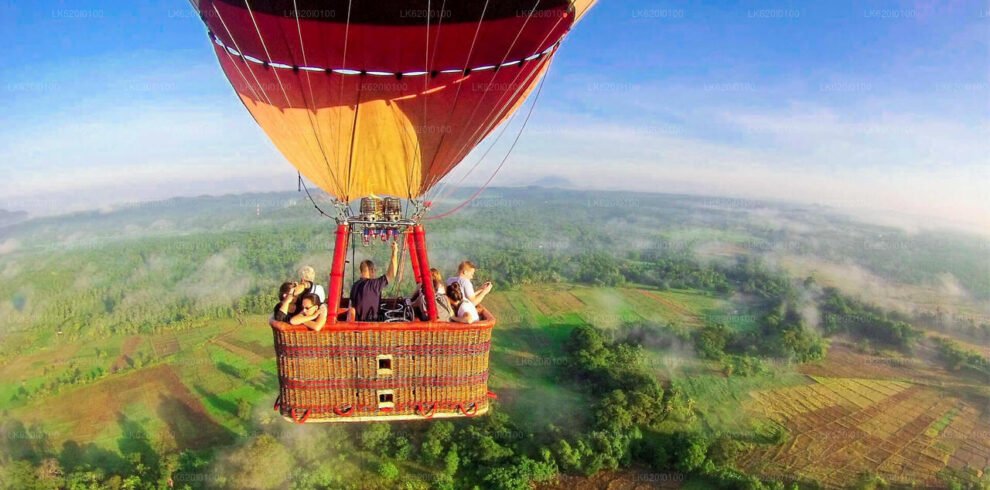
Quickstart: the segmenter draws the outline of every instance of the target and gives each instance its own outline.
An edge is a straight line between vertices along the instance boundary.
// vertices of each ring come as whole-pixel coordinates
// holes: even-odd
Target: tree
[[[70,473],[66,478],[66,487],[70,490],[93,490],[100,489],[104,487],[101,483],[104,477],[103,471],[99,469],[94,470],[85,465]]]
[[[512,448],[504,446],[497,441],[491,434],[477,426],[469,426],[462,431],[463,451],[460,455],[462,460],[469,461],[473,464],[476,463],[486,463],[491,464],[512,456],[514,452]]]
[[[431,465],[439,462],[442,455],[444,447],[449,443],[455,427],[450,422],[444,421],[438,421],[432,423],[427,431],[424,442],[421,447],[422,458],[424,462]]]
[[[694,336],[694,340],[695,348],[702,357],[713,360],[720,360],[725,354],[725,348],[731,337],[731,333],[723,324],[708,325],[697,331]]]
[[[395,438],[393,442],[394,450],[393,456],[397,459],[402,460],[407,460],[412,453],[413,447],[408,438],[402,436]]]
[[[887,482],[880,476],[866,472],[860,474],[853,487],[858,490],[872,490],[886,488],[888,487]]]
[[[736,459],[743,450],[745,446],[741,442],[734,439],[730,436],[722,434],[715,438],[708,450],[708,459],[717,465],[724,466],[729,466],[734,464]]]
[[[633,427],[633,418],[628,409],[629,403],[625,393],[619,390],[614,390],[599,402],[599,408],[596,414],[596,419],[600,420],[600,424],[608,427],[616,431],[626,431]]]
[[[377,472],[380,477],[387,482],[391,482],[397,479],[399,475],[399,470],[396,465],[391,462],[383,462],[379,464]]]
[[[460,459],[458,452],[458,448],[456,444],[453,444],[447,452],[444,458],[444,474],[453,477],[456,473],[459,467]]]
[[[244,421],[248,421],[251,419],[253,408],[251,404],[247,399],[242,398],[238,400],[237,407],[237,417]]]
[[[503,490],[527,490],[531,488],[533,482],[542,482],[550,480],[557,474],[556,467],[550,462],[538,462],[524,456],[512,465],[501,465],[490,470],[484,479],[488,487]]]
[[[226,458],[224,475],[228,478],[228,486],[236,488],[279,488],[284,487],[294,466],[294,461],[290,453],[280,442],[270,435],[264,434],[252,439],[245,445]]]
[[[707,441],[700,434],[691,434],[686,436],[682,436],[680,440],[680,446],[676,463],[678,469],[685,472],[691,472],[701,467],[705,460],[708,447]]]
[[[371,423],[361,432],[360,439],[360,444],[363,449],[373,452],[381,456],[387,455],[388,448],[388,444],[391,434],[391,426],[386,423]]]
[[[564,470],[568,471],[577,472],[581,471],[581,454],[574,449],[565,439],[560,439],[555,445],[553,449],[557,459]]]

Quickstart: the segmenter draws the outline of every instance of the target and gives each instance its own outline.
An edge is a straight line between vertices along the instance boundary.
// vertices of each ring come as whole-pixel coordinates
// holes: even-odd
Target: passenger
[[[435,292],[435,300],[437,307],[437,321],[445,322],[449,322],[454,315],[449,299],[446,295],[446,290],[444,286],[441,272],[437,269],[431,267],[431,282]],[[414,295],[411,302],[422,320],[428,320],[428,315],[426,305],[426,297],[421,288]]]
[[[294,291],[296,287],[296,283],[292,282],[286,282],[281,285],[279,292],[279,301],[276,305],[273,312],[273,319],[277,321],[288,323],[290,319],[296,310],[296,298]]]
[[[318,296],[314,293],[308,293],[302,297],[301,302],[302,307],[300,311],[292,317],[289,323],[293,325],[303,325],[312,330],[319,331],[326,325],[327,317],[327,306],[321,303]]]
[[[348,321],[378,321],[382,292],[385,288],[395,277],[398,266],[398,244],[394,239],[391,243],[391,259],[386,273],[378,277],[374,277],[376,270],[374,263],[370,260],[362,261],[359,268],[361,278],[354,283],[350,291],[350,307],[348,314]]]
[[[455,282],[447,287],[446,294],[450,301],[450,304],[457,313],[451,319],[451,321],[469,324],[476,322],[480,319],[478,311],[474,304],[463,295],[459,283]]]
[[[485,297],[492,289],[492,284],[489,280],[483,284],[480,290],[476,291],[472,283],[476,269],[475,265],[470,261],[464,261],[458,265],[458,275],[447,279],[447,285],[448,287],[454,283],[459,283],[461,291],[465,299],[470,300],[473,305],[479,306]]]
[[[315,270],[309,266],[304,266],[299,269],[300,278],[296,288],[296,296],[300,298],[307,293],[315,293],[319,298],[321,304],[326,301],[326,293],[322,285],[315,283]]]
[[[436,301],[437,305],[438,321],[448,322],[455,316],[454,311],[446,294],[446,289],[444,285],[441,272],[437,269],[433,268],[431,271],[432,282],[435,289]]]

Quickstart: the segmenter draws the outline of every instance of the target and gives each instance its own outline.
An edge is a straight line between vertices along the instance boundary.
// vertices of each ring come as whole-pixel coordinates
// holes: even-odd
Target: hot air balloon
[[[481,142],[520,107],[542,78],[566,34],[593,4],[595,0],[346,0],[190,0],[206,26],[221,67],[247,110],[286,159],[306,178],[332,197],[337,228],[328,294],[330,307],[348,304],[342,296],[346,250],[353,236],[397,239],[404,235],[416,282],[429,286],[429,262],[422,222],[430,207],[427,194]],[[487,412],[492,394],[487,390],[489,345],[496,318],[486,311],[480,321],[470,325],[437,322],[433,287],[423,287],[430,321],[344,322],[331,314],[328,328],[318,332],[272,321],[281,390],[274,409],[295,422],[388,420],[477,415]],[[352,212],[350,202],[361,199],[359,213]],[[385,299],[385,306],[396,306],[397,299]]]

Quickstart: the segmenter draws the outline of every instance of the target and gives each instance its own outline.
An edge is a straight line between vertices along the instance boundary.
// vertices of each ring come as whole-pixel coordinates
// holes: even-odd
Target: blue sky
[[[532,120],[495,185],[519,185],[550,177],[563,177],[578,187],[645,190],[812,202],[861,210],[931,216],[941,222],[990,227],[990,4],[984,1],[846,2],[664,2],[607,0],[600,2],[571,34],[554,63]],[[0,1],[0,188],[0,207],[50,213],[181,195],[295,189],[295,174],[245,112],[218,67],[204,29],[186,1]],[[477,182],[485,172],[479,171],[464,182]]]

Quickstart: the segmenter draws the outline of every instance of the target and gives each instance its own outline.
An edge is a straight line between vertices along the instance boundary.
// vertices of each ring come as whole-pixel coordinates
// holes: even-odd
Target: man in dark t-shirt
[[[376,272],[374,263],[370,260],[361,261],[360,272],[361,278],[353,284],[350,293],[350,299],[351,311],[347,317],[353,317],[357,321],[379,321],[379,308],[382,292],[389,283],[395,278],[398,262],[398,244],[394,239],[391,243],[391,259],[386,273],[378,277],[374,277]]]

